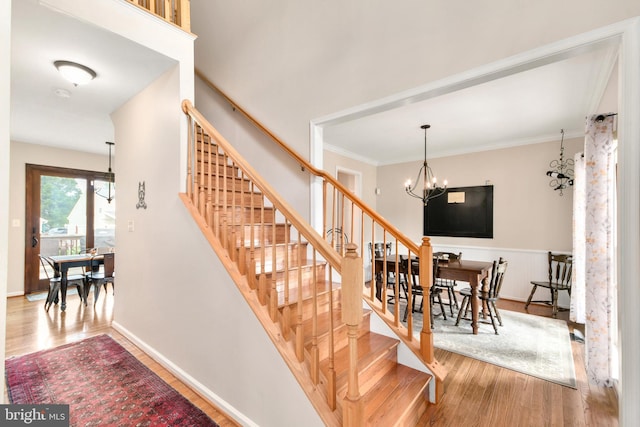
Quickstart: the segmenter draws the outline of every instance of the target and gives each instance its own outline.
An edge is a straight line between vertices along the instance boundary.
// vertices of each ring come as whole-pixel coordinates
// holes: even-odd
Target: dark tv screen
[[[424,236],[441,236],[487,238],[493,238],[493,185],[483,186],[448,188],[443,195],[430,200],[424,208],[423,227]]]

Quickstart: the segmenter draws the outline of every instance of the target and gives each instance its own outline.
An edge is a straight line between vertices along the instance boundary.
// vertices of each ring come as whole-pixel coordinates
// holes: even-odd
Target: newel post
[[[357,348],[358,328],[363,317],[362,296],[363,279],[362,258],[358,257],[356,244],[350,243],[345,246],[347,251],[343,259],[342,270],[342,320],[347,326],[347,331],[349,351],[349,362],[348,389],[343,404],[343,425],[349,427],[364,426],[363,413],[363,402],[359,390],[357,360],[358,352]]]
[[[420,334],[420,343],[421,353],[425,361],[428,363],[434,362],[434,354],[433,337],[431,329],[431,317],[430,292],[433,280],[433,251],[429,237],[423,237],[419,255],[419,267],[420,285],[427,300],[423,305],[423,325]]]

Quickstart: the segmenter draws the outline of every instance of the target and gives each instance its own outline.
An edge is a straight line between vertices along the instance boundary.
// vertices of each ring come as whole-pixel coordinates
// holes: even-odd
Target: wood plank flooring
[[[578,384],[577,390],[550,383],[542,380],[442,350],[436,349],[436,358],[450,371],[445,383],[446,392],[440,405],[431,407],[419,421],[419,426],[589,426],[609,426],[614,427],[618,425],[618,401],[614,390],[589,384],[586,378],[583,353],[584,345],[574,341],[572,345]],[[109,288],[108,296],[103,293],[94,308],[91,297],[87,308],[80,307],[78,296],[69,296],[66,314],[61,314],[58,306],[53,306],[48,313],[43,310],[44,301],[29,302],[25,297],[12,297],[7,300],[7,319],[6,356],[20,355],[53,347],[104,333],[112,337],[168,383],[205,412],[222,427],[238,425],[218,408],[206,401],[116,331],[111,326],[114,296]],[[522,302],[499,301],[499,307],[508,310],[524,312]],[[551,310],[548,306],[533,305],[528,309],[531,314],[551,317]],[[560,312],[559,317],[568,320],[568,312]]]
[[[445,394],[440,405],[431,407],[419,421],[419,426],[532,426],[562,426],[613,427],[618,426],[618,400],[614,389],[589,384],[585,371],[584,344],[572,340],[572,347],[577,379],[577,389],[569,388],[439,349],[435,351],[436,359],[449,370],[445,383]],[[500,299],[497,306],[501,309],[525,313],[524,303]],[[548,317],[552,315],[551,306],[531,304],[527,313]],[[560,312],[558,318],[568,321],[568,312]],[[579,325],[568,322],[570,331]]]
[[[52,306],[48,313],[44,309],[44,301],[29,302],[25,296],[7,298],[6,357],[31,353],[37,351],[51,348],[97,335],[106,334],[113,338],[132,354],[161,378],[203,411],[222,427],[234,427],[240,425],[224,414],[221,410],[204,399],[134,345],[111,327],[114,297],[109,286],[107,297],[102,291],[96,305],[92,305],[93,298],[91,293],[88,307],[81,307],[79,298],[75,295],[67,296],[67,310],[63,315],[58,306]],[[5,391],[4,401],[8,403],[8,397]]]

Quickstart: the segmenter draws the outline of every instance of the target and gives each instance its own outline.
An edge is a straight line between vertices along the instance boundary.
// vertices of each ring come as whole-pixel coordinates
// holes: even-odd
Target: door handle
[[[32,237],[32,248],[35,248],[38,244],[39,241],[38,240],[34,234]]]

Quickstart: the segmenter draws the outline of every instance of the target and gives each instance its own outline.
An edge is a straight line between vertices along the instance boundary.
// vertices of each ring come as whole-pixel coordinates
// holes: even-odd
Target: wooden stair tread
[[[312,268],[314,265],[317,267],[327,266],[325,261],[316,261],[314,264],[312,259],[306,259],[306,258],[294,263],[297,265],[290,265],[288,271],[295,271],[299,269]],[[265,259],[264,273],[270,275],[274,272],[272,259]],[[276,266],[275,273],[284,273],[285,270],[278,265],[276,259]],[[263,272],[260,265],[258,265],[259,269],[256,271],[256,275],[262,274]],[[284,282],[284,279],[281,281]],[[278,282],[278,280],[275,281]]]
[[[396,351],[399,340],[371,332],[367,332],[358,338],[357,342],[358,352],[358,369],[362,392],[365,387],[364,383],[363,372],[383,361],[392,359],[395,365],[397,356]],[[336,377],[336,390],[341,390],[346,387],[348,378],[349,362],[349,347],[345,346],[335,352],[334,361],[334,366]],[[325,359],[320,362],[320,368],[322,372],[327,373],[329,368],[329,360]],[[374,373],[378,373],[379,369],[374,369]]]
[[[286,327],[289,333],[300,334],[307,367],[312,353],[319,362],[320,384],[326,384],[330,374],[328,355],[333,347],[335,353],[332,362],[338,408],[340,412],[348,385],[350,352],[347,333],[349,329],[342,321],[341,284],[327,280],[330,266],[323,260],[308,259],[308,241],[290,241],[292,226],[289,222],[273,223],[282,219],[270,201],[224,156],[209,156],[208,152],[216,145],[211,141],[201,146],[193,173],[197,189],[226,205],[220,209],[220,223],[231,251],[233,247],[243,262],[254,289],[263,292],[261,303],[268,307],[277,298],[277,316],[281,323],[280,328]],[[365,426],[415,426],[428,405],[428,386],[432,378],[430,374],[398,364],[398,339],[374,333],[369,330],[370,310],[365,311],[357,332],[357,359],[359,390],[362,398]],[[317,303],[316,333],[313,337],[313,321],[311,313],[313,303]],[[302,328],[297,327],[292,320],[301,311]],[[285,310],[285,290],[289,309]],[[287,269],[283,268],[285,257],[289,265]],[[212,178],[205,178],[209,172]],[[300,305],[298,299],[301,292]]]
[[[268,244],[264,245],[265,249],[268,249],[273,246],[280,247],[287,245],[291,247],[298,245],[298,241],[296,239],[295,243],[294,241],[284,242],[277,242],[272,244]],[[256,255],[259,255],[259,250],[263,249],[262,248],[262,245],[254,245],[253,248],[255,249]],[[299,244],[306,247],[309,243],[306,241],[301,241]],[[245,247],[249,249],[250,246]],[[257,242],[260,243],[262,242]]]
[[[330,327],[330,315],[329,311],[319,312],[317,316],[317,337],[321,337],[329,333]],[[313,318],[310,317],[303,320],[302,325],[305,332],[305,347],[309,348],[312,344],[313,337],[311,334],[313,322]],[[339,328],[344,326],[342,319],[342,311],[340,306],[338,307],[334,307],[333,311],[333,321],[334,331]],[[363,319],[359,327],[363,329],[363,325],[369,321],[371,310],[364,310],[363,315]],[[368,331],[368,326],[366,328]]]
[[[362,396],[365,414],[371,414],[366,421],[366,426],[384,426],[403,425],[414,426],[417,420],[426,407],[428,399],[428,385],[433,377],[429,374],[397,363],[395,368],[381,379],[378,383]]]
[[[329,292],[330,288],[330,282],[326,280],[319,280],[317,283],[317,295],[320,296],[325,294]],[[294,304],[298,302],[298,292],[297,287],[290,287],[289,292],[289,305]],[[313,295],[312,294],[312,287],[308,285],[307,286],[303,285],[302,292],[303,290],[302,298],[303,302],[311,299]],[[284,289],[277,289],[278,301],[278,307],[281,308],[285,306],[285,294]],[[340,284],[333,282],[333,290],[339,290],[341,286]]]

